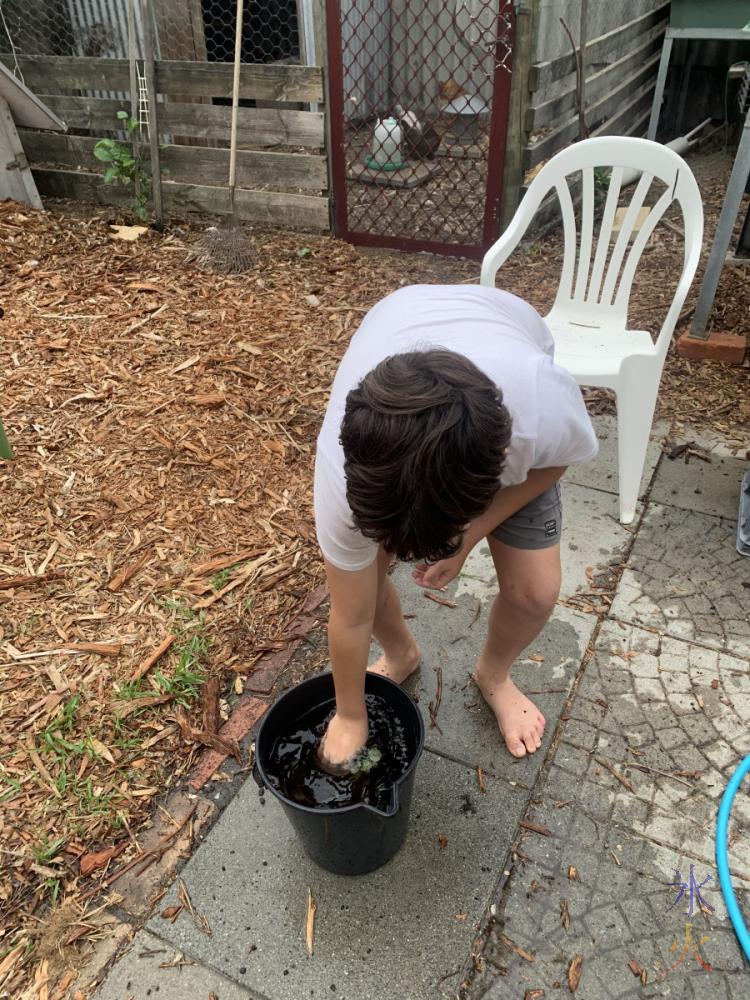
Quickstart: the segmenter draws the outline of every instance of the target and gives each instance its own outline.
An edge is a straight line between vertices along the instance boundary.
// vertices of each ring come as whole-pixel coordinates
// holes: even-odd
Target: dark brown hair
[[[380,363],[348,394],[340,435],[344,451],[347,498],[357,529],[399,558],[437,560],[453,555],[460,546],[460,537],[468,522],[485,512],[499,488],[505,450],[510,440],[511,418],[495,383],[464,356],[444,349],[393,355]]]

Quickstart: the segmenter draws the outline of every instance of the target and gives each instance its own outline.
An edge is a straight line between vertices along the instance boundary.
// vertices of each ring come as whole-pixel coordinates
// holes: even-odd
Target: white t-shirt
[[[512,436],[501,477],[502,487],[525,482],[529,470],[583,463],[597,454],[598,444],[575,378],[553,362],[554,341],[546,324],[533,307],[512,294],[484,286],[450,286],[418,285],[401,288],[378,303],[369,311],[353,337],[336,374],[325,418],[317,442],[314,495],[317,537],[324,556],[337,568],[353,571],[369,566],[377,554],[377,543],[364,537],[355,527],[346,496],[343,449],[339,439],[347,394],[381,361],[391,355],[418,350],[447,349],[467,357],[499,387],[512,419]]]

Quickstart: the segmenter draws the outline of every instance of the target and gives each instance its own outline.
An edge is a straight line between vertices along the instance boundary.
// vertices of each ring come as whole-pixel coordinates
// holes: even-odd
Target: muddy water
[[[277,791],[299,804],[312,807],[339,808],[363,802],[386,811],[389,805],[392,787],[408,767],[411,757],[402,722],[379,696],[368,694],[366,698],[369,722],[368,749],[377,747],[382,757],[369,773],[333,776],[321,770],[316,764],[315,753],[335,708],[333,701],[317,706],[293,723],[292,731],[278,738],[272,748],[266,768],[268,777]]]

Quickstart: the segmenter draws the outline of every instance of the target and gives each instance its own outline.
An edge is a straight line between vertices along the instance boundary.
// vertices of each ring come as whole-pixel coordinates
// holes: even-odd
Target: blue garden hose
[[[728,832],[729,820],[734,797],[743,779],[750,771],[750,754],[742,762],[733,775],[726,788],[722,798],[718,814],[716,840],[716,857],[719,880],[728,912],[737,937],[746,957],[750,962],[750,936],[738,904],[732,884],[727,854]]]

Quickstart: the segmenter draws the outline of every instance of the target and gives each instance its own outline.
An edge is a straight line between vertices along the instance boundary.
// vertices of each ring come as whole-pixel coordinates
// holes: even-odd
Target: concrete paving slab
[[[637,525],[623,526],[618,520],[619,504],[617,496],[600,490],[564,483],[562,492],[563,506],[563,534],[561,544],[562,579],[560,597],[565,600],[577,594],[592,591],[592,583],[601,582],[606,590],[610,567],[619,567],[633,540],[633,533]],[[465,593],[484,601],[493,598],[497,590],[497,581],[489,549],[485,542],[475,548],[466,561],[452,593],[460,597]],[[639,504],[636,518],[641,516],[642,508]]]
[[[413,688],[425,721],[426,746],[472,767],[478,766],[529,787],[535,780],[596,623],[596,617],[558,606],[542,633],[513,668],[514,680],[531,696],[547,720],[544,743],[538,752],[520,760],[512,757],[504,747],[494,717],[469,677],[480,654],[486,634],[489,601],[482,601],[476,618],[476,599],[460,592],[460,582],[454,593],[457,608],[447,608],[425,599],[408,578],[409,567],[398,567],[393,577],[402,596],[405,614],[416,614],[409,622],[423,653],[423,662]],[[431,726],[429,704],[436,699],[437,669],[442,670],[442,695],[437,717],[438,728]],[[380,655],[380,648],[373,644],[371,662]]]
[[[482,954],[488,966],[468,994],[470,1000],[507,1000],[527,997],[568,995],[568,971],[575,956],[580,956],[580,982],[574,994],[584,1000],[620,1000],[638,997],[690,998],[694,996],[735,997],[746,995],[748,967],[733,934],[713,870],[680,851],[669,858],[669,869],[656,876],[653,870],[661,849],[613,827],[604,827],[579,864],[575,882],[568,877],[569,844],[562,840],[559,861],[553,872],[536,860],[536,845],[530,842],[523,847],[530,860],[513,868]],[[689,881],[691,870],[697,883],[712,877],[701,890],[705,910],[694,895],[691,917],[688,890],[678,903],[679,882]],[[750,893],[740,892],[742,905],[747,905]],[[527,962],[514,948],[519,949],[535,960]],[[691,947],[686,948],[688,933]]]
[[[655,478],[651,494],[652,501],[701,513],[723,517],[736,522],[738,514],[741,480],[750,465],[747,461],[713,455],[709,463],[693,458],[687,465],[682,457],[672,460],[664,459]]]
[[[253,995],[214,970],[194,961],[190,956],[178,953],[172,944],[142,929],[136,936],[130,948],[113,967],[104,982],[94,994],[93,1000],[151,1000],[158,996],[158,1000],[206,1000],[213,994],[221,1000],[255,1000]],[[160,968],[163,964],[181,962],[169,968]]]
[[[576,954],[582,958],[580,983],[574,995],[590,1000],[644,996],[694,997],[693,987],[727,998],[744,995],[749,968],[734,936],[719,888],[714,857],[714,830],[719,801],[729,775],[750,749],[746,717],[750,703],[750,664],[746,660],[608,620],[599,632],[595,654],[586,666],[556,756],[527,816],[547,831],[546,837],[531,829],[521,834],[520,858],[495,902],[495,917],[488,929],[484,948],[485,970],[473,981],[467,998],[490,1000],[567,993],[569,967]],[[750,906],[750,806],[738,797],[732,820],[731,867],[744,913]],[[695,950],[685,948],[688,927]],[[645,968],[645,988],[639,977]]]
[[[612,616],[623,621],[655,628],[666,634],[698,642],[742,656],[750,656],[750,560],[737,554],[735,547],[736,522],[653,503],[644,518],[619,585],[611,610]]]
[[[724,434],[707,427],[696,427],[689,425],[680,425],[674,438],[675,442],[690,441],[695,442],[699,447],[717,456],[747,460],[748,446],[747,435],[739,433],[735,436]]]
[[[185,913],[173,924],[156,916],[148,928],[178,949],[217,969],[240,985],[273,1000],[300,1000],[305,997],[335,997],[339,1000],[373,1000],[400,995],[419,1000],[454,997],[478,925],[526,805],[529,792],[488,777],[486,794],[480,794],[475,771],[426,751],[417,771],[409,835],[400,853],[385,867],[367,876],[348,879],[321,870],[309,860],[275,798],[267,792],[263,806],[251,781],[240,791],[181,874],[193,903],[207,918],[213,937],[203,935]],[[308,886],[316,899],[315,954],[308,958],[303,940]],[[159,905],[164,908],[177,900],[174,888]],[[448,839],[441,849],[439,834]]]
[[[638,504],[635,524],[623,527],[619,521],[619,500],[617,496],[594,489],[566,483],[563,488],[563,513],[564,531],[561,546],[562,579],[560,597],[564,600],[575,595],[592,591],[592,583],[607,591],[611,577],[610,566],[617,571],[633,541],[633,535],[642,513],[642,506]]]
[[[563,482],[597,489],[612,493],[618,494],[617,431],[617,421],[615,416],[603,415],[591,417],[600,447],[598,455],[593,461],[580,465],[572,466],[567,470]],[[649,485],[661,454],[661,445],[669,432],[669,423],[665,421],[656,421],[653,426],[638,495],[642,497]]]
[[[561,747],[547,783],[565,798],[565,788],[586,806],[587,815],[595,822],[613,822],[676,851],[685,850],[708,866],[713,865],[715,820],[721,795],[731,774],[750,750],[750,661],[614,622],[604,622],[598,637],[594,655],[587,666],[563,732]],[[732,868],[737,875],[750,879],[750,802],[738,796],[733,814],[738,840],[732,851]],[[556,821],[549,806],[539,822]],[[626,780],[624,785],[611,771],[612,766]]]

